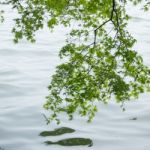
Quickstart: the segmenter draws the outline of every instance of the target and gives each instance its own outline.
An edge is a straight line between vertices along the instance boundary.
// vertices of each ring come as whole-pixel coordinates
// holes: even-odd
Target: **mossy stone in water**
[[[44,142],[48,145],[56,144],[64,146],[79,146],[86,145],[90,147],[94,144],[93,143],[91,139],[87,138],[67,138],[69,139],[65,139],[57,141],[57,142],[48,141]]]
[[[45,136],[43,137],[48,136],[55,136],[64,134],[69,133],[75,132],[75,130],[67,127],[60,127],[62,128],[58,128],[53,131],[44,131],[40,133],[40,136]]]
[[[134,118],[130,118],[129,120],[137,120],[137,117],[132,117]]]
[[[0,149],[0,150],[4,150],[1,146]]]

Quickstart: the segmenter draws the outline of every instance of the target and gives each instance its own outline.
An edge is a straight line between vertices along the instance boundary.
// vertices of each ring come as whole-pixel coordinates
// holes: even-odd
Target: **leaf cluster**
[[[128,20],[130,18],[126,12],[126,6],[130,1],[135,5],[139,4],[142,0],[90,0],[59,0],[59,4],[57,0],[28,0],[24,1],[20,0],[11,0],[7,2],[13,6],[13,8],[18,10],[20,17],[15,19],[16,24],[12,31],[15,35],[14,41],[17,42],[25,36],[29,41],[34,42],[34,35],[36,31],[44,27],[45,23],[51,31],[56,26],[60,24],[66,26],[70,26],[73,21],[76,22],[76,26],[71,30],[69,38],[67,41],[65,46],[61,49],[59,54],[60,58],[68,60],[56,67],[56,73],[52,76],[52,80],[49,86],[49,93],[46,104],[44,105],[45,109],[50,110],[51,114],[48,120],[50,122],[54,120],[60,123],[59,114],[63,112],[67,114],[71,120],[73,119],[74,113],[78,112],[79,115],[88,117],[88,121],[91,121],[97,111],[97,102],[102,102],[107,104],[113,96],[117,102],[122,104],[126,101],[133,99],[138,98],[139,94],[150,90],[150,69],[144,65],[142,57],[132,48],[136,42],[136,41],[130,34],[127,29]],[[147,10],[149,2],[143,7]]]

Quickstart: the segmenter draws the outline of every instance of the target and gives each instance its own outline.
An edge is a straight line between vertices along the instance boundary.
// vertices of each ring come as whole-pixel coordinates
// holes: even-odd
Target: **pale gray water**
[[[46,87],[47,87],[50,80],[50,77],[53,73],[56,65],[60,62],[57,55],[59,48],[63,45],[65,37],[65,33],[63,28],[58,28],[55,33],[51,33],[46,30],[38,32],[37,44],[30,44],[24,41],[17,45],[13,44],[10,30],[13,24],[11,19],[14,14],[11,10],[7,8],[6,13],[7,19],[0,27],[0,146],[8,150],[65,150],[69,149],[74,150],[89,150],[87,149],[96,150],[100,149],[103,150],[150,150],[150,102],[149,100],[150,94],[144,94],[136,101],[126,104],[126,112],[122,112],[119,106],[113,103],[113,102],[107,106],[100,104],[99,108],[99,112],[91,124],[86,123],[83,119],[77,117],[74,121],[70,122],[66,120],[66,118],[62,116],[63,123],[60,125],[75,128],[76,132],[56,137],[43,138],[38,136],[39,132],[49,129],[51,130],[58,127],[54,124],[47,126],[42,115],[44,111],[42,105],[48,92]],[[129,27],[131,32],[138,39],[138,43],[135,47],[144,58],[146,64],[150,66],[150,13],[142,13],[134,9],[130,8],[130,14],[134,17],[131,22]],[[94,143],[93,147],[82,146],[74,147],[66,147],[54,145],[52,146],[46,146],[42,143],[47,139],[54,141],[57,140],[72,137],[78,137],[91,138]],[[129,119],[137,116],[137,120],[131,120]]]

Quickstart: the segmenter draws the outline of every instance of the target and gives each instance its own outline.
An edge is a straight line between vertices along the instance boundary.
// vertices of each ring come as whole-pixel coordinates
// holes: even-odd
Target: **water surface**
[[[66,31],[64,33],[64,28],[58,27],[55,33],[50,33],[46,28],[37,34],[37,44],[30,44],[24,40],[20,43],[16,45],[12,42],[11,28],[13,25],[12,19],[14,14],[10,8],[5,7],[6,13],[6,21],[0,27],[0,146],[6,150],[65,150],[69,149],[74,150],[89,150],[87,149],[96,150],[100,149],[103,150],[150,150],[150,102],[149,100],[150,94],[146,93],[141,96],[138,101],[130,102],[126,104],[126,111],[123,113],[118,105],[112,102],[107,106],[100,104],[99,106],[99,110],[92,124],[86,123],[83,119],[76,116],[74,121],[70,122],[62,115],[62,124],[59,126],[53,124],[47,126],[42,113],[44,113],[42,106],[45,100],[45,96],[48,94],[47,87],[50,80],[50,76],[54,73],[55,67],[60,61],[57,55],[60,47],[64,44]],[[129,25],[130,32],[139,40],[135,47],[144,58],[146,64],[150,66],[150,20],[150,14],[142,13],[132,8],[129,8],[129,12],[133,17]],[[47,146],[43,144],[45,140],[56,141],[67,138],[76,138],[74,137],[86,138],[90,138],[94,141],[92,147],[85,146],[69,147],[54,145]],[[43,131],[52,130],[59,127],[72,127],[76,132],[53,137],[42,137],[38,135]]]

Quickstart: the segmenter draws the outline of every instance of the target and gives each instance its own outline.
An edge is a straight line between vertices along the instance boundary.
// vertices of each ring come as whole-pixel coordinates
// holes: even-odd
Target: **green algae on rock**
[[[61,140],[54,142],[50,141],[46,141],[45,144],[49,145],[56,144],[64,146],[77,146],[86,145],[90,147],[93,145],[93,141],[91,139],[87,138],[69,138]]]
[[[76,131],[75,130],[67,127],[62,127],[60,128],[56,128],[55,130],[51,131],[44,131],[40,133],[40,136],[45,136],[43,137],[48,136],[55,136],[64,134],[68,133],[72,133]]]

